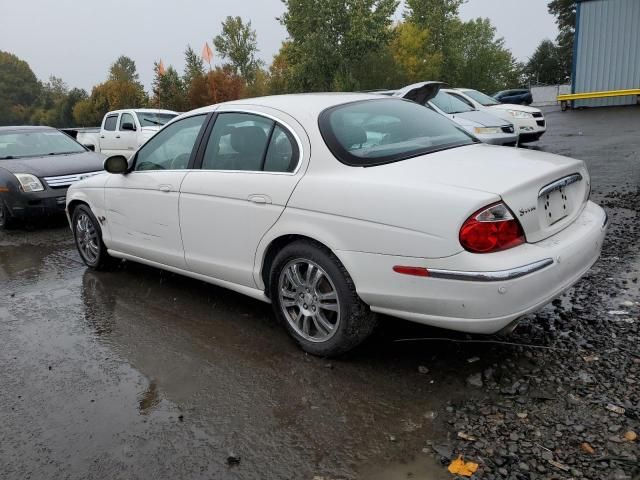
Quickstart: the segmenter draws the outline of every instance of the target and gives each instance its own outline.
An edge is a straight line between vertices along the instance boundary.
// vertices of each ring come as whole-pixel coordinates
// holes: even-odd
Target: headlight
[[[533,115],[529,113],[523,111],[515,110],[508,110],[508,112],[512,117],[517,118],[524,119],[533,118]]]
[[[474,133],[477,134],[498,134],[502,133],[502,131],[500,127],[475,127],[474,129]]]
[[[15,176],[19,182],[24,193],[25,192],[34,192],[43,191],[44,187],[40,181],[36,176],[29,174],[20,173],[16,173]]]

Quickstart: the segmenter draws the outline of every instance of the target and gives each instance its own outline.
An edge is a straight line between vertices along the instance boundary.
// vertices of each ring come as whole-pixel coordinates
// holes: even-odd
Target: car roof
[[[113,114],[134,111],[134,112],[149,113],[155,113],[174,114],[178,114],[178,112],[162,109],[139,108],[132,108],[128,109],[124,109],[109,111],[108,114]]]
[[[385,95],[365,93],[337,92],[330,92],[328,93],[311,93],[276,95],[235,100],[214,105],[203,107],[186,113],[182,116],[188,116],[199,113],[207,113],[212,111],[222,105],[244,107],[254,106],[272,108],[288,114],[295,118],[311,116],[316,117],[324,110],[331,107],[352,102],[366,100],[392,100],[392,98]]]
[[[0,133],[12,133],[40,131],[58,131],[55,128],[46,126],[32,126],[27,125],[23,126],[4,126],[0,127]]]

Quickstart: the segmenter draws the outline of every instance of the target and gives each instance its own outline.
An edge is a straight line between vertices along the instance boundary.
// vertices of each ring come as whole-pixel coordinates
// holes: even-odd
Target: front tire
[[[273,262],[270,274],[270,294],[275,314],[284,324],[291,335],[306,352],[319,356],[330,357],[342,354],[356,347],[371,334],[376,324],[376,317],[358,296],[353,281],[344,267],[333,253],[310,241],[297,241],[288,245],[278,253]]]
[[[72,221],[73,230],[76,246],[83,261],[88,267],[97,270],[106,270],[114,265],[115,259],[108,254],[107,249],[102,240],[102,233],[99,222],[93,214],[88,206],[84,205],[79,205],[74,211]]]
[[[10,229],[16,225],[16,220],[12,216],[9,210],[4,201],[0,198],[0,230],[6,230]]]

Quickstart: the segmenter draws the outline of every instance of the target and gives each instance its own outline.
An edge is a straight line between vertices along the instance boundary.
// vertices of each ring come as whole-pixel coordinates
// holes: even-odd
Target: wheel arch
[[[270,273],[273,262],[278,252],[291,243],[298,241],[306,241],[314,244],[320,248],[332,253],[338,258],[336,251],[330,247],[326,241],[321,241],[308,235],[299,233],[282,234],[272,239],[265,247],[259,263],[258,277],[262,284],[258,286],[264,289],[266,295],[269,296],[269,291]]]

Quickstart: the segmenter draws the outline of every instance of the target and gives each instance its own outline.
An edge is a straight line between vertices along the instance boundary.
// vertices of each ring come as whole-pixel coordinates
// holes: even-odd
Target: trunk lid
[[[521,224],[528,242],[532,243],[540,241],[560,231],[572,223],[580,213],[587,201],[590,188],[588,171],[582,161],[543,152],[494,146],[482,144],[477,144],[438,152],[378,167],[385,170],[384,175],[400,175],[404,182],[436,183],[472,190],[478,190],[499,195]],[[460,223],[464,222],[467,218],[461,218]]]

